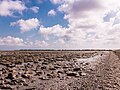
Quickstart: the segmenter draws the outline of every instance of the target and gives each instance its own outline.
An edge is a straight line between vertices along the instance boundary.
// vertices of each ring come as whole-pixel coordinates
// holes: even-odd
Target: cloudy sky
[[[1,50],[10,49],[78,49],[95,48],[104,49],[102,48],[109,49],[115,49],[120,48],[120,5],[119,0],[0,0],[0,48]]]

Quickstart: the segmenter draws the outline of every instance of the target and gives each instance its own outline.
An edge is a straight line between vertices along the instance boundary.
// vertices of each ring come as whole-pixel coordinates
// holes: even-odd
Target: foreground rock
[[[118,57],[112,52],[104,51],[86,51],[82,52],[78,51],[64,52],[61,51],[57,52],[21,52],[15,51],[17,52],[1,52],[0,61],[1,59],[0,66],[0,89],[7,90],[5,89],[12,90],[119,90],[120,88],[120,76],[119,78],[120,72],[120,61]]]

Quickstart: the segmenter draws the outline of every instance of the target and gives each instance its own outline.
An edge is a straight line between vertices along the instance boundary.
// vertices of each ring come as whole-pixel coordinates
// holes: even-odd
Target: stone
[[[25,89],[26,90],[36,90],[36,87],[33,87]]]
[[[82,72],[79,72],[79,75],[82,76],[86,76],[86,73]]]
[[[16,85],[16,80],[12,80],[7,79],[6,78],[5,83],[11,85]]]
[[[64,73],[64,71],[57,71],[57,73]]]
[[[13,90],[12,87],[8,86],[1,86],[0,89],[5,90]]]
[[[80,71],[82,69],[80,68],[74,68],[73,71]]]
[[[9,73],[7,77],[5,78],[8,79],[13,80],[14,78],[12,73]]]
[[[45,76],[41,77],[39,77],[39,79],[43,80],[47,80],[51,79]]]
[[[40,71],[36,71],[36,74],[33,76],[39,76],[43,73]]]
[[[65,59],[61,58],[58,58],[55,60],[59,61],[63,61]]]
[[[30,75],[28,74],[22,74],[21,77],[29,79],[30,77]]]
[[[19,78],[18,80],[17,78],[17,82],[20,86],[21,85],[25,82],[26,82],[25,79],[21,78]]]
[[[66,72],[67,76],[76,76],[78,74],[76,72],[68,71],[70,72]]]
[[[45,67],[47,66],[42,66],[41,68],[42,70],[47,68]]]
[[[41,63],[44,65],[48,65],[50,63],[46,61],[45,61]]]
[[[16,66],[15,64],[6,64],[6,66],[12,68]]]

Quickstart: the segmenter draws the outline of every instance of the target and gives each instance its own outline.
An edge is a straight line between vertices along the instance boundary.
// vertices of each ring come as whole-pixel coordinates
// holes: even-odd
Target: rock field
[[[0,54],[0,90],[120,90],[120,67],[119,52],[109,51],[1,51]]]

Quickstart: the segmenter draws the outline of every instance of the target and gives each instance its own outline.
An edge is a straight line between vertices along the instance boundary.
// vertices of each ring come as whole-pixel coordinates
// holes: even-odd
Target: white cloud
[[[48,15],[53,16],[57,15],[56,14],[56,13],[53,9],[49,11],[48,14]]]
[[[48,43],[47,42],[43,40],[43,41],[36,40],[34,44],[34,46],[39,47],[47,47],[48,45]]]
[[[41,3],[46,0],[37,0],[38,3]]]
[[[11,25],[12,26],[18,25],[20,28],[21,32],[27,32],[33,29],[36,29],[39,25],[40,27],[40,21],[36,18],[31,18],[33,19],[24,20],[22,19],[15,22],[12,22]]]
[[[50,0],[51,2],[51,3],[55,4],[59,4],[63,3],[64,0]]]
[[[6,37],[1,38],[0,36],[0,47],[1,45],[14,46],[24,46],[24,42],[23,39],[21,39],[16,37],[6,36],[8,37]]]
[[[34,13],[38,13],[39,11],[39,7],[35,6],[34,6],[30,8]]]
[[[53,4],[59,4],[58,10],[63,13],[63,11],[65,15],[64,17],[68,22],[69,23],[67,28],[65,28],[58,24],[50,27],[40,27],[40,34],[48,38],[49,41],[52,41],[51,44],[53,47],[68,48],[108,48],[119,48],[120,44],[120,42],[118,42],[120,39],[120,32],[119,34],[120,26],[120,13],[119,15],[120,9],[119,10],[120,6],[119,0],[104,0],[106,1],[100,0],[91,0],[93,1],[87,0],[62,0],[62,2],[58,0],[51,0]],[[105,22],[103,18],[105,17],[105,16],[110,19],[109,21]],[[105,14],[114,13],[114,15],[110,16]],[[52,44],[53,40],[56,43]],[[59,46],[62,45],[62,47]],[[54,37],[56,38],[53,38]]]
[[[65,28],[64,28],[58,24],[59,25],[55,25],[51,27],[47,27],[47,28],[43,26],[40,27],[39,33],[45,36],[47,36],[52,35],[57,37],[61,37],[67,34],[66,33],[68,30]]]
[[[16,0],[18,1],[6,0],[1,0],[0,3],[0,15],[3,16],[14,16],[14,13],[17,12],[21,14],[22,14],[22,13],[26,8],[26,7],[23,2]]]
[[[59,44],[57,43],[61,44],[65,44],[65,41],[63,39],[59,39],[55,41],[55,44]]]
[[[16,47],[27,48],[44,48],[50,45],[45,41],[43,39],[42,41],[38,40],[32,41],[28,40],[30,41],[24,40],[23,39],[16,37],[8,36],[6,37],[0,37],[0,48],[3,46],[7,46],[6,48],[4,47],[5,50],[8,46],[9,47],[15,47],[14,50]],[[8,48],[8,49],[9,49],[10,48]]]
[[[41,36],[44,36],[44,40],[26,41],[22,39],[9,36],[8,37],[0,38],[0,41],[1,45],[8,45],[12,46],[14,42],[15,44],[15,45],[27,47],[46,47],[65,48],[113,48],[119,48],[120,44],[119,39],[120,41],[120,32],[119,34],[120,26],[120,5],[119,0],[104,0],[106,1],[100,0],[91,0],[93,1],[87,0],[52,0],[50,1],[54,4],[58,4],[58,11],[59,11],[65,14],[64,19],[68,21],[68,27],[64,27],[58,24],[50,27],[45,27],[40,25],[40,21],[36,18],[25,20],[22,19],[15,22],[12,22],[11,25],[14,26],[18,25],[20,28],[21,32],[26,32],[37,28],[40,26],[39,32]],[[15,1],[7,0],[5,1],[1,1],[0,6],[0,15],[3,16],[13,16],[15,11],[16,12],[20,13],[27,8],[25,6],[21,1]],[[36,14],[38,12],[39,8],[35,6],[29,9],[33,10]],[[56,15],[56,13],[54,10],[50,10],[47,15]],[[109,20],[104,21],[104,17],[108,19]],[[14,5],[15,7],[11,6]],[[45,41],[47,40],[48,42]]]

